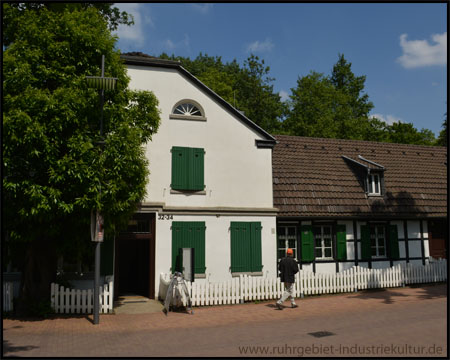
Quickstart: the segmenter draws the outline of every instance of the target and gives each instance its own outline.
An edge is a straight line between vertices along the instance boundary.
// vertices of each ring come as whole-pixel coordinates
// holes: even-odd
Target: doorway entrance
[[[154,299],[155,289],[155,214],[150,214],[138,213],[133,215],[126,230],[120,233],[115,242],[115,278],[114,291],[116,300],[120,295],[139,295]]]
[[[446,220],[430,220],[428,224],[429,242],[429,251],[430,255],[434,258],[446,258],[447,245],[448,241],[447,223]]]

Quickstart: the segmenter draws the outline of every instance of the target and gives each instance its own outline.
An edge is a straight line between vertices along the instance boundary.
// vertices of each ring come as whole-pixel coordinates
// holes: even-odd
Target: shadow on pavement
[[[447,297],[448,289],[447,290],[447,285],[446,283],[442,284],[443,283],[439,284],[432,284],[423,286],[413,286],[416,287],[420,287],[421,293],[419,296],[420,299],[426,299],[443,298]]]
[[[406,294],[401,292],[403,288],[381,289],[373,289],[361,290],[356,294],[347,297],[350,298],[358,298],[362,300],[373,299],[377,299],[381,300],[386,304],[392,304],[396,302],[396,298],[398,299],[412,296],[421,299],[431,299],[445,297],[447,296],[447,284],[421,284],[419,285],[409,286],[406,288],[420,288],[420,294]]]
[[[34,322],[54,320],[63,319],[83,319],[83,318],[92,323],[93,323],[93,315],[91,314],[52,314],[44,318],[44,317],[39,318],[35,317],[13,316],[13,315],[5,317],[3,318],[5,319],[22,322]],[[101,316],[110,315],[112,314],[101,314]],[[22,326],[16,326],[13,328],[19,328]]]
[[[32,350],[38,348],[37,346],[31,346],[33,345],[25,346],[16,346],[12,345],[9,341],[5,340],[3,340],[3,349],[2,356],[14,357],[15,355],[12,353]]]

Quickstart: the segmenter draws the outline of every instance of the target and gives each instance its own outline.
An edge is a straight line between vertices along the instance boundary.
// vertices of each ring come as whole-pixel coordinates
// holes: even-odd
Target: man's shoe
[[[297,308],[298,306],[298,305],[294,303],[295,304],[291,304],[291,308]]]
[[[281,303],[280,305],[277,301],[276,306],[278,310],[283,310],[283,307]]]

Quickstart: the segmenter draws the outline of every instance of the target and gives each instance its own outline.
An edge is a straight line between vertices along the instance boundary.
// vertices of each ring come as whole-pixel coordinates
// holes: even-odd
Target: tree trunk
[[[50,300],[50,285],[56,278],[56,253],[52,241],[48,239],[37,239],[29,244],[25,256],[25,261],[22,275],[20,293],[17,309],[18,315],[29,315],[36,306]]]

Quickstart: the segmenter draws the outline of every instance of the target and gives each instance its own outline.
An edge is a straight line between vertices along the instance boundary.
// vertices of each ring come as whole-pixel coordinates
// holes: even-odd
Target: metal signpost
[[[104,224],[102,215],[98,210],[91,213],[91,240],[96,242],[95,257],[95,267],[94,290],[94,324],[99,324],[99,301],[100,293],[99,295],[100,277],[100,247],[104,237]],[[104,77],[104,68],[105,56],[102,54],[102,60],[101,77],[91,76],[86,76],[89,87],[98,89],[100,98],[100,141],[98,142],[101,146],[104,144],[103,137],[103,116],[104,94],[104,90],[114,90],[117,78]],[[99,196],[101,196],[101,182],[100,184]]]

